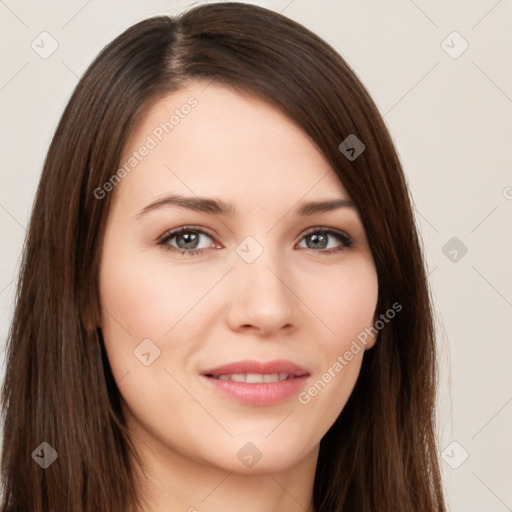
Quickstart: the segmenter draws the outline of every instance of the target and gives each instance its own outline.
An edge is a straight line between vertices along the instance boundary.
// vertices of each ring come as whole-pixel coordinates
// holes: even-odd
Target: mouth
[[[212,374],[208,374],[205,376],[220,380],[228,380],[238,382],[252,383],[273,382],[277,382],[297,377],[295,375],[291,375],[282,371],[281,373],[264,374],[258,373],[244,373],[224,374],[216,375]]]
[[[272,405],[283,401],[300,392],[310,374],[306,369],[290,361],[283,360],[264,362],[245,360],[210,369],[201,373],[202,378],[209,388],[221,393],[223,396],[242,404],[251,405]]]

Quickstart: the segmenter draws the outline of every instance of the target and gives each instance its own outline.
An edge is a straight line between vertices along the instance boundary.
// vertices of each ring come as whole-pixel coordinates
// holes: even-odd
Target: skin
[[[254,96],[242,95],[220,85],[194,82],[154,103],[141,118],[125,147],[122,162],[141,146],[156,127],[193,95],[199,103],[114,189],[103,243],[99,278],[102,312],[101,326],[109,361],[123,400],[123,410],[146,469],[140,476],[140,491],[149,499],[145,511],[224,511],[313,511],[312,494],[319,443],[343,408],[356,382],[365,350],[361,350],[308,404],[301,404],[295,395],[275,405],[245,405],[208,388],[198,375],[205,369],[244,359],[268,360],[289,359],[311,372],[304,389],[319,379],[365,328],[373,325],[378,291],[377,273],[358,209],[345,207],[300,218],[294,212],[300,202],[350,198],[336,175],[312,141],[282,113]],[[170,193],[213,197],[233,204],[238,213],[231,218],[167,205],[136,217],[144,207]],[[203,228],[209,235],[201,234],[196,247],[204,248],[203,254],[192,256],[167,249],[159,241],[169,230],[190,225]],[[338,229],[352,238],[353,246],[324,256],[318,252],[344,246],[342,242],[330,234],[323,246],[304,234],[316,227]],[[250,265],[235,251],[248,235],[254,238],[264,251]],[[151,339],[161,354],[147,367],[133,353],[144,339]],[[241,463],[236,453],[250,441],[263,456],[250,468]],[[193,247],[179,236],[167,241],[167,246]],[[368,338],[366,348],[373,346],[375,338]]]

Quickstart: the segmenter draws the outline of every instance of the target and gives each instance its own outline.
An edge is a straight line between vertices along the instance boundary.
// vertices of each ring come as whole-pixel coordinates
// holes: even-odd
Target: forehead
[[[253,198],[268,201],[298,200],[309,194],[333,197],[348,197],[338,177],[312,140],[281,111],[256,96],[246,93],[242,94],[216,83],[192,82],[184,88],[158,99],[147,108],[130,134],[122,155],[120,167],[128,163],[129,176],[121,183],[127,194],[152,198],[166,192],[178,192],[227,197],[232,202]]]

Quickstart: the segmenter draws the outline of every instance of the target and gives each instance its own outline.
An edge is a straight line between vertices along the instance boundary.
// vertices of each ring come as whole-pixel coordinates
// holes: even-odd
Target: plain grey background
[[[439,433],[443,455],[442,466],[450,509],[454,512],[512,512],[512,371],[512,342],[510,331],[512,316],[512,221],[512,122],[512,2],[508,0],[455,1],[397,0],[338,1],[276,0],[253,3],[281,12],[311,29],[337,49],[363,81],[382,113],[399,152],[411,190],[428,263],[429,278],[436,306],[441,364],[439,410]],[[45,2],[0,0],[0,40],[3,65],[0,70],[1,145],[0,198],[0,347],[3,351],[13,310],[15,282],[26,227],[47,148],[63,108],[82,73],[104,45],[133,23],[152,15],[177,13],[200,2],[95,0],[49,1]]]

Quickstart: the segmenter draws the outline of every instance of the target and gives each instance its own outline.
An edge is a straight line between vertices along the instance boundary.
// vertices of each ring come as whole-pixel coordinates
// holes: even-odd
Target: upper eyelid
[[[218,235],[214,232],[202,227],[190,225],[185,225],[187,226],[182,226],[168,230],[160,237],[159,236],[158,240],[162,240],[173,237],[183,232],[193,231],[198,233],[205,234],[213,239]]]

